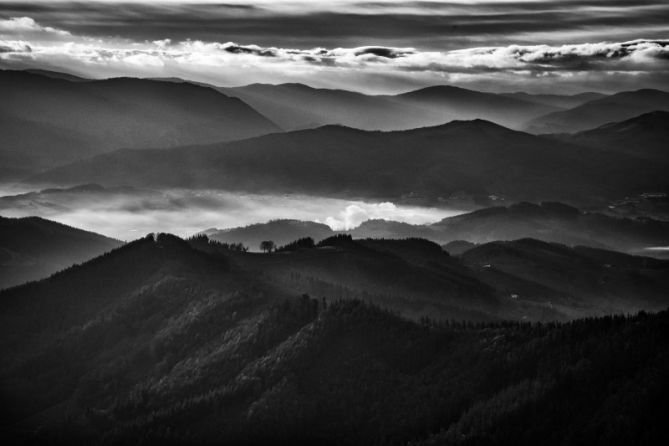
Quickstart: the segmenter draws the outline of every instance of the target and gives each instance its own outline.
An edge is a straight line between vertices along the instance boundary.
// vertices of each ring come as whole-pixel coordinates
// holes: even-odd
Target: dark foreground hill
[[[124,78],[93,80],[59,78],[38,73],[0,70],[0,132],[4,135],[0,156],[6,169],[33,171],[69,162],[83,156],[121,148],[164,147],[239,139],[277,131],[277,127],[266,118],[237,98],[230,98],[213,89],[185,83],[181,84],[140,79]]]
[[[475,243],[485,243],[500,240],[513,240],[523,238],[531,238],[573,246],[580,245],[617,250],[632,253],[638,253],[649,247],[669,246],[669,223],[646,218],[618,218],[595,212],[585,212],[564,204],[547,202],[538,204],[530,203],[519,203],[505,207],[501,206],[483,209],[444,219],[431,225],[417,225],[385,220],[368,220],[352,230],[344,231],[357,239],[366,238],[386,238],[390,239],[413,238],[424,238],[440,244],[445,244],[457,240]],[[207,230],[209,238],[228,243],[241,243],[253,250],[259,250],[259,243],[263,240],[272,240],[280,246],[301,237],[311,237],[317,241],[340,232],[331,230],[328,226],[320,223],[291,220],[275,220],[267,223],[223,230]]]
[[[50,171],[29,180],[38,183],[76,184],[95,182],[107,185],[202,188],[214,188],[257,192],[304,193],[312,195],[367,197],[398,200],[408,197],[421,197],[432,202],[447,200],[453,194],[464,194],[486,203],[491,195],[503,196],[513,201],[526,200],[531,201],[552,200],[582,203],[607,203],[622,196],[669,188],[665,163],[652,162],[627,155],[577,146],[508,129],[486,121],[454,121],[441,126],[394,132],[371,132],[336,126],[271,135],[234,142],[166,150],[123,150],[86,159]]]
[[[8,218],[0,217],[0,288],[3,288],[46,277],[71,265],[89,260],[115,248],[121,245],[121,242],[93,233],[64,225],[37,217],[19,218]]]
[[[0,293],[0,390],[3,438],[41,443],[306,444],[631,444],[661,444],[668,437],[661,420],[669,409],[666,376],[669,371],[669,313],[580,320],[563,324],[440,322],[423,321],[420,325],[358,300],[339,300],[330,294],[297,297],[276,277],[276,268],[292,257],[309,256],[300,262],[314,264],[317,255],[346,257],[348,261],[330,267],[334,272],[357,258],[369,258],[367,269],[374,276],[374,265],[382,261],[378,274],[395,264],[394,275],[404,263],[423,267],[422,281],[449,265],[450,282],[471,288],[475,281],[454,273],[457,263],[423,241],[353,243],[340,236],[318,247],[266,255],[232,252],[201,237],[188,243],[167,234],[138,240],[111,253],[42,281]],[[633,266],[637,261],[623,255],[618,263]],[[589,259],[611,254],[585,252]],[[487,302],[486,292],[479,292],[477,302]]]

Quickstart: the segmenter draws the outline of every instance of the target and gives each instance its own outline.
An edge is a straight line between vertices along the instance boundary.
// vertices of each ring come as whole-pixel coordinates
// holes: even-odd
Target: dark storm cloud
[[[276,57],[277,53],[276,49],[272,48],[261,48],[257,46],[253,45],[245,46],[231,43],[222,46],[223,50],[229,53],[236,54],[250,54],[259,56],[264,57]]]
[[[661,0],[609,0],[605,1],[583,0],[559,0],[528,2],[487,2],[468,4],[445,2],[365,2],[347,3],[338,7],[295,7],[284,9],[263,3],[259,6],[229,3],[176,4],[172,3],[75,3],[48,2],[26,3],[2,3],[2,15],[9,16],[27,15],[46,25],[86,35],[127,37],[136,40],[152,40],[169,38],[175,40],[231,41],[269,46],[280,46],[297,48],[355,46],[377,43],[386,46],[408,46],[446,50],[475,45],[514,43],[544,43],[548,39],[567,43],[588,40],[581,37],[600,31],[607,40],[627,40],[632,32],[642,32],[635,37],[660,38],[668,32],[669,2]],[[532,33],[555,34],[541,39],[533,37]]]
[[[376,56],[384,58],[393,59],[405,56],[414,52],[413,51],[399,50],[394,48],[382,47],[366,47],[368,48],[363,48],[355,52],[355,56],[367,55],[367,54]]]

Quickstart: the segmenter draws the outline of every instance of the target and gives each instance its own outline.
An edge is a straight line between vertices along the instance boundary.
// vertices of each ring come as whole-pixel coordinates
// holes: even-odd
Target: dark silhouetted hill
[[[290,271],[279,281],[279,268],[296,267],[314,273],[328,257],[333,277],[345,277],[346,269],[391,281],[436,280],[467,287],[479,282],[458,273],[469,269],[427,241],[354,241],[342,236],[324,241],[319,247],[283,253],[261,254],[232,252],[201,237],[188,242],[163,234],[134,241],[108,254],[42,281],[0,292],[0,390],[3,438],[16,442],[107,443],[360,444],[448,444],[470,438],[474,444],[660,444],[668,438],[661,421],[668,408],[666,382],[669,315],[665,313],[595,318],[559,323],[437,321],[424,318],[419,325],[361,300],[339,299],[328,293],[299,296],[293,292],[309,284],[287,288]],[[595,263],[606,260],[622,281],[628,274],[619,268],[639,269],[641,282],[652,268],[667,268],[662,262],[644,263],[643,259],[591,250],[582,251],[525,240],[509,244],[510,254],[494,254],[495,269],[513,277],[506,265],[518,255],[522,261],[596,270]],[[498,301],[501,308],[519,306],[525,295]],[[498,245],[476,247],[479,256],[493,256]],[[490,302],[483,293],[476,302]]]
[[[8,218],[0,217],[0,289],[43,278],[74,264],[84,262],[121,245],[121,242],[97,234],[36,217],[18,218]]]

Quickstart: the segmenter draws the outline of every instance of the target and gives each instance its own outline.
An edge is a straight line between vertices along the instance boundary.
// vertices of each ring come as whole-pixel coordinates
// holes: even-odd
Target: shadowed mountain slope
[[[465,251],[461,261],[448,255],[438,244],[420,239],[389,240],[379,239],[365,239],[353,240],[347,235],[337,235],[319,242],[315,247],[303,247],[264,255],[243,253],[232,254],[245,270],[253,270],[292,293],[306,292],[313,295],[341,298],[360,298],[416,319],[425,315],[470,319],[506,318],[531,320],[581,317],[586,315],[636,311],[643,309],[662,309],[669,303],[665,291],[669,285],[669,265],[666,261],[583,247],[572,247],[530,239],[482,244]],[[499,270],[507,275],[497,281],[490,274]],[[514,268],[507,271],[496,266],[508,261]],[[488,254],[501,251],[504,256],[497,258]]]
[[[0,111],[0,127],[2,144],[0,146],[0,179],[7,180],[12,180],[24,178],[29,175],[55,166],[65,164],[90,155],[94,153],[89,138],[85,135],[49,124],[14,117],[11,112]]]
[[[39,183],[77,184],[95,182],[107,185],[162,186],[227,189],[260,192],[265,191],[380,198],[397,200],[407,196],[423,197],[428,201],[441,201],[456,192],[464,192],[486,204],[491,193],[517,201],[557,200],[583,203],[602,202],[628,194],[669,188],[663,164],[653,163],[624,155],[583,148],[511,130],[486,121],[454,121],[440,126],[397,132],[371,132],[336,126],[271,135],[235,142],[159,151],[124,150],[98,156],[52,170],[30,180]]]
[[[0,217],[0,289],[33,280],[41,279],[69,266],[89,260],[121,245],[121,242],[91,232],[85,231],[36,217],[20,218],[8,218]]]
[[[120,148],[164,147],[244,138],[276,131],[277,127],[266,118],[238,99],[228,97],[212,89],[186,83],[175,83],[126,78],[73,81],[48,75],[17,71],[0,71],[0,114],[5,120],[0,119],[2,133],[19,131],[5,119],[28,121],[28,128],[22,129],[25,139],[20,138],[20,133],[3,144],[3,152],[31,157],[35,140],[50,138],[55,131],[72,135],[77,141],[76,150],[92,154]],[[61,135],[55,144],[40,148],[40,156],[48,153],[51,159],[57,159],[63,144]],[[72,150],[62,152],[63,163],[72,160]]]
[[[480,271],[479,278],[500,291],[506,290],[513,299],[536,298],[561,312],[570,314],[574,307],[585,305],[599,308],[603,313],[628,312],[638,311],[639,307],[660,309],[668,303],[663,291],[669,287],[669,263],[661,260],[631,256],[611,251],[582,247],[569,248],[563,245],[530,239],[522,239],[517,241],[487,243],[465,251],[462,255],[464,263]],[[627,309],[629,302],[635,302]]]
[[[669,159],[669,111],[652,111],[625,121],[606,124],[600,127],[570,135],[557,135],[562,140],[585,146],[593,147],[608,151],[622,153],[652,160],[665,164]]]
[[[427,241],[353,241],[338,236],[317,248],[265,255],[231,252],[200,237],[188,243],[166,234],[139,240],[44,281],[0,292],[0,352],[4,359],[0,368],[0,391],[3,439],[77,444],[104,441],[115,444],[146,442],[265,444],[271,442],[302,444],[440,443],[442,438],[461,438],[461,431],[487,437],[488,444],[508,444],[507,440],[524,439],[528,444],[578,442],[614,444],[667,438],[657,419],[667,408],[666,382],[655,378],[669,372],[666,350],[669,342],[667,313],[582,320],[566,324],[492,323],[413,323],[361,301],[294,297],[276,277],[280,262],[294,266],[320,263],[318,256],[370,259],[362,271],[374,276],[374,264],[395,269],[413,265],[421,280],[440,271],[463,284],[476,282],[453,272],[467,268]],[[566,267],[579,252],[540,245],[526,254],[550,263],[563,256]],[[611,442],[613,413],[622,413],[633,424]],[[577,265],[581,267],[610,254],[595,252]],[[623,256],[614,266],[634,267],[636,260]],[[519,241],[525,253],[532,242]],[[518,416],[523,423],[502,422]],[[333,272],[346,266],[334,261]],[[509,306],[522,299],[507,299]]]
[[[555,112],[535,119],[528,122],[525,128],[534,133],[571,133],[596,128],[608,123],[623,121],[645,113],[659,110],[664,111],[669,111],[669,92],[650,89],[643,89],[634,91],[623,92],[592,101],[568,110]]]

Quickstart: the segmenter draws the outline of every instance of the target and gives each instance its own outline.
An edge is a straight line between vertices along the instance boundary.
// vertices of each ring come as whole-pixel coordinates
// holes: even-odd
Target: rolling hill
[[[555,112],[529,121],[524,128],[533,133],[573,133],[593,129],[609,123],[624,121],[645,113],[656,111],[669,111],[669,92],[651,89],[641,89],[641,90],[622,92],[589,102],[568,110]]]
[[[521,239],[513,241],[488,243],[471,248],[462,254],[463,262],[473,268],[479,268],[480,274],[476,277],[500,291],[505,290],[513,299],[538,298],[543,302],[549,302],[549,308],[561,309],[567,315],[576,307],[584,304],[599,308],[604,313],[628,313],[637,311],[639,302],[645,300],[649,308],[661,308],[666,302],[659,290],[669,285],[664,265],[666,261],[630,256],[615,252],[585,247],[569,248],[563,245],[528,239]],[[637,303],[629,308],[624,307],[630,298]],[[645,277],[641,282],[638,275],[642,270]]]
[[[666,356],[668,313],[583,319],[564,324],[551,323],[423,321],[420,325],[357,299],[338,300],[335,293],[295,294],[309,286],[309,280],[287,288],[293,266],[315,275],[323,262],[330,262],[334,280],[345,279],[354,267],[371,285],[377,277],[400,282],[429,279],[431,284],[446,282],[479,291],[477,303],[490,303],[489,289],[468,272],[479,273],[447,255],[438,246],[419,240],[392,242],[377,240],[356,242],[339,236],[311,249],[270,254],[235,253],[200,236],[188,242],[163,234],[140,239],[87,263],[74,267],[45,280],[0,292],[0,386],[2,437],[13,441],[88,443],[104,440],[111,443],[147,442],[263,444],[269,442],[317,444],[440,444],[449,439],[485,439],[488,444],[507,444],[509,439],[524,438],[528,443],[559,444],[605,438],[608,444],[660,440],[667,437],[658,420],[667,407],[666,381],[657,378],[669,372]],[[528,241],[509,244],[510,255],[496,245],[478,247],[468,259],[473,265],[494,255],[495,269],[521,284],[507,260],[522,252],[521,261],[559,264],[567,274],[578,274],[578,267],[597,268],[597,262],[610,262],[613,280],[646,287],[626,274],[636,270],[642,279],[667,267],[665,263],[591,250],[580,251]],[[503,308],[519,307],[525,296],[507,297],[497,303]],[[621,416],[631,424],[609,442]],[[539,278],[549,284],[554,279],[543,275]]]
[[[25,282],[44,278],[71,265],[89,260],[121,245],[121,242],[93,233],[74,228],[51,221],[36,217],[18,218],[10,218],[0,217],[0,289],[21,284]]]
[[[335,126],[270,135],[227,143],[167,150],[123,150],[97,156],[48,171],[29,180],[34,183],[78,184],[95,182],[107,185],[206,188],[259,192],[302,193],[318,195],[375,198],[398,200],[410,196],[424,197],[427,202],[444,202],[451,194],[464,192],[482,204],[489,203],[489,195],[498,195],[514,201],[556,200],[579,204],[606,203],[621,196],[668,188],[664,164],[652,163],[626,155],[585,148],[508,129],[486,121],[452,121],[441,126],[394,132],[373,132]]]

